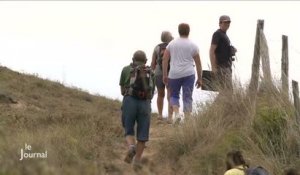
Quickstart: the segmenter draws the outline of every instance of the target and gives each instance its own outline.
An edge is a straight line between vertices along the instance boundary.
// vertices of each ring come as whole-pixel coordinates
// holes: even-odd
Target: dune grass
[[[96,95],[92,95],[78,88],[68,88],[58,82],[41,79],[36,76],[18,73],[4,67],[0,67],[0,94],[4,94],[4,97],[10,97],[18,103],[14,104],[0,99],[0,175],[65,175],[70,174],[74,175],[81,174],[91,175],[98,174],[133,174],[123,162],[124,144],[123,129],[120,122],[120,110],[121,102]],[[281,175],[285,169],[291,167],[300,169],[300,128],[295,119],[293,104],[275,87],[271,88],[261,87],[256,99],[256,103],[252,102],[246,90],[241,87],[237,87],[233,95],[224,93],[210,103],[199,104],[199,110],[182,124],[174,127],[170,126],[166,127],[152,123],[151,128],[160,133],[158,139],[152,142],[146,152],[152,154],[149,167],[146,174],[158,174],[171,175],[175,174],[222,175],[225,170],[225,154],[232,149],[241,149],[249,165],[260,165],[266,168],[274,175]],[[47,152],[47,158],[24,159],[20,161],[20,151],[26,144],[30,144],[32,148],[31,152]]]
[[[226,93],[221,94],[210,104],[200,105],[202,110],[187,120],[181,125],[172,129],[166,139],[161,141],[159,153],[155,159],[179,174],[186,174],[217,175],[224,174],[225,170],[225,156],[227,152],[233,149],[237,149],[242,150],[250,166],[260,165],[269,170],[271,174],[278,175],[283,174],[284,169],[289,167],[300,168],[300,127],[296,122],[294,110],[293,106],[290,101],[285,98],[278,88],[267,89],[266,87],[261,87],[259,91],[256,103],[251,102],[250,98],[246,90],[242,88],[237,89],[233,95]]]
[[[0,103],[0,174],[29,174],[27,175],[42,174],[105,174],[108,167],[112,168],[110,159],[111,160],[118,156],[115,149],[123,138],[123,131],[120,124],[120,102],[116,100],[111,100],[104,97],[92,95],[77,88],[67,88],[58,82],[54,82],[41,79],[33,75],[27,75],[12,71],[4,67],[0,67],[0,76],[1,92],[11,97],[19,103],[15,104]],[[24,147],[25,143],[32,146],[31,152],[43,152],[47,151],[47,158],[24,159],[20,162],[20,150]]]

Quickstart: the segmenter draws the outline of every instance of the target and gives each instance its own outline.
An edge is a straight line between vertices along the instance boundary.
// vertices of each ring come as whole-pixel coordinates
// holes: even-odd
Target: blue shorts
[[[193,99],[192,97],[195,79],[195,74],[188,76],[176,79],[170,79],[169,77],[168,84],[168,88],[170,88],[170,105],[174,106],[172,105],[180,106],[179,100],[180,98],[180,91],[182,86],[183,98],[183,112],[192,112],[192,105]]]
[[[125,136],[129,136],[127,135],[134,136],[135,134],[135,124],[137,124],[136,131],[137,134],[136,137],[138,141],[148,141],[149,139],[149,133],[151,114],[151,100],[142,100],[135,98],[131,96],[124,96],[123,100],[122,109],[122,123],[125,130]]]

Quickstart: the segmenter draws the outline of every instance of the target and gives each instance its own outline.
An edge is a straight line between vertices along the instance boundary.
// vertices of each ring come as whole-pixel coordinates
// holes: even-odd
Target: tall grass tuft
[[[233,94],[224,92],[219,94],[216,99],[212,103],[201,105],[201,110],[197,111],[195,116],[191,117],[184,123],[171,129],[167,138],[161,141],[159,154],[156,158],[161,162],[163,162],[176,172],[180,174],[195,174],[216,175],[224,174],[225,170],[225,156],[227,152],[233,149],[237,149],[242,150],[250,166],[260,165],[269,170],[271,174],[277,175],[281,175],[286,167],[299,167],[300,135],[300,126],[296,124],[293,105],[274,85],[271,90],[266,87],[260,87],[256,103],[251,102],[251,98],[247,94],[247,90],[240,87],[235,90]]]

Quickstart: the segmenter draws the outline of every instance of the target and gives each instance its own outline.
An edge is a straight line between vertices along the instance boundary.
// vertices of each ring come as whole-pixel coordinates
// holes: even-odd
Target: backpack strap
[[[158,45],[159,47],[159,53],[160,55],[160,51],[163,49],[167,49],[166,48],[168,44],[169,43],[162,43]]]
[[[137,75],[137,71],[136,70],[137,68],[138,67],[133,64],[129,65],[131,66],[130,71],[130,81],[129,86],[126,90],[126,93],[124,94],[128,95],[132,95],[133,90],[132,86],[134,83],[136,79]]]
[[[158,46],[157,60],[160,59],[162,60],[162,56],[161,53],[163,49],[167,49],[166,48],[168,44],[169,43],[160,43]]]
[[[161,56],[163,48],[165,50],[166,50],[166,46],[167,47],[169,43],[162,43],[158,45],[159,49],[158,50],[156,61],[161,70],[162,70],[162,66],[163,56],[162,54]],[[168,73],[170,69],[170,60],[169,58],[168,67]]]
[[[139,71],[136,71],[137,67],[136,65],[136,67],[132,66],[130,72],[130,87],[135,81],[137,76],[137,72]],[[132,75],[133,74],[135,75]]]
[[[150,77],[149,76],[150,79],[149,84],[148,84],[151,89],[154,89],[154,85],[153,78],[154,74],[152,69],[150,69],[152,68],[148,66],[147,65],[146,70]]]

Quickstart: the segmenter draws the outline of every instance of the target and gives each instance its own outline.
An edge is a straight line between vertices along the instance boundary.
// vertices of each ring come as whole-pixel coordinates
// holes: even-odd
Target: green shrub
[[[257,137],[254,139],[258,141],[261,150],[265,153],[278,154],[282,154],[284,149],[285,151],[286,149],[285,140],[286,136],[287,120],[287,115],[284,109],[277,108],[265,106],[261,106],[263,107],[258,108],[256,114],[256,116],[254,120],[253,125],[254,132],[255,132]]]

